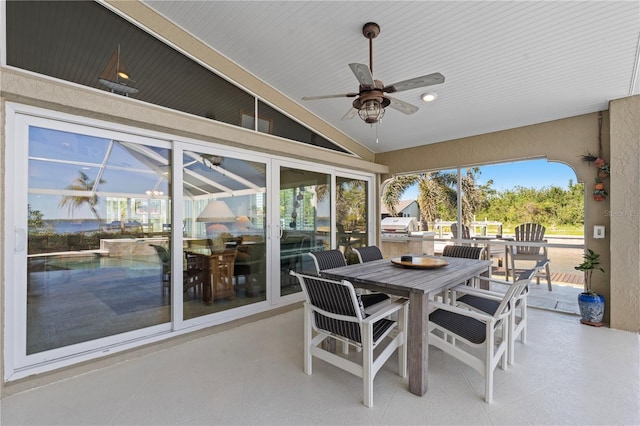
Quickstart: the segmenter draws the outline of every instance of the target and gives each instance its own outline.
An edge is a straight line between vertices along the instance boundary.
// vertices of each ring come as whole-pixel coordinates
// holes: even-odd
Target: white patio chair
[[[471,259],[481,259],[484,249],[483,247],[463,245],[448,245],[444,247],[442,255],[444,257],[466,258]],[[445,291],[436,296],[441,298],[447,304],[448,296],[448,291]],[[463,284],[472,286],[477,287],[477,279],[472,279]]]
[[[534,269],[526,270],[520,274],[516,283],[523,284],[519,293],[514,294],[513,301],[510,312],[508,337],[508,364],[514,364],[515,343],[519,337],[522,344],[526,344],[527,310],[527,296],[529,292],[529,285],[533,276],[545,265],[545,261],[540,261]],[[505,293],[489,290],[485,290],[463,286],[458,286],[451,289],[451,294],[452,304],[469,308],[492,315],[494,314],[503,298]],[[480,276],[479,279],[486,282],[490,285],[500,285],[508,287],[515,285],[508,281],[487,278]]]
[[[360,263],[363,263],[371,261],[383,259],[382,253],[379,247],[373,245],[371,246],[361,247],[357,248],[353,248],[357,255]]]
[[[305,296],[304,311],[304,370],[307,375],[312,375],[312,357],[319,358],[335,366],[362,378],[364,391],[363,402],[366,407],[373,407],[373,382],[375,375],[398,348],[399,376],[406,377],[407,370],[406,327],[408,320],[408,300],[400,298],[396,299],[374,314],[366,315],[350,282],[346,281],[339,282],[293,272],[290,273],[299,279]],[[362,353],[361,364],[324,349],[322,343],[328,339],[333,339],[358,348]],[[398,321],[394,321],[386,318],[397,312]],[[385,346],[379,346],[385,338],[389,341]],[[392,330],[397,330],[395,336],[391,335]]]
[[[329,250],[310,252],[308,254],[313,260],[316,267],[316,273],[320,276],[322,270],[335,268],[343,266],[347,266],[346,259],[340,250],[335,249],[333,250]],[[390,297],[384,293],[372,292],[373,293],[360,294],[363,305],[367,311],[371,307],[380,303],[388,301]]]
[[[502,370],[507,368],[507,362],[509,335],[509,319],[514,295],[519,294],[525,281],[518,281],[510,286],[492,315],[486,313],[434,301],[429,304],[436,309],[429,314],[429,344],[438,348],[479,372],[485,378],[485,401],[491,403],[493,398],[493,374],[496,367],[500,362]],[[482,348],[482,354],[478,356],[476,348]]]

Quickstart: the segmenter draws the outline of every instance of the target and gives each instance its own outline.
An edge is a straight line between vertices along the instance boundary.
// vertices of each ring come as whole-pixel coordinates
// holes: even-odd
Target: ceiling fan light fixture
[[[362,120],[369,124],[373,124],[381,120],[384,115],[385,109],[377,99],[371,99],[364,102],[362,108],[357,112]]]
[[[432,102],[436,100],[438,95],[434,92],[429,92],[421,95],[421,98],[423,102]]]

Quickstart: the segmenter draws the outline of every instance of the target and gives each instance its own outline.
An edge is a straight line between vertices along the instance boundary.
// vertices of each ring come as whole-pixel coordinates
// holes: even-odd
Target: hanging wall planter
[[[598,177],[594,186],[593,195],[594,200],[598,201],[602,201],[603,200],[607,197],[608,194],[605,188],[604,184]]]
[[[593,192],[593,199],[596,201],[602,201],[608,196],[603,179],[609,178],[610,170],[610,166],[603,157],[602,140],[602,113],[599,114],[599,133],[598,156],[590,153],[581,156],[582,160],[596,167],[597,169],[596,181]]]

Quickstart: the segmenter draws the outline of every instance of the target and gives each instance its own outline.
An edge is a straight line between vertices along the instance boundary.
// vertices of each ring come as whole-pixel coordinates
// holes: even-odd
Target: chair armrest
[[[501,285],[509,287],[515,284],[512,282],[497,279],[489,278],[481,276],[475,277],[481,281],[487,282],[491,284]],[[490,291],[492,290],[488,290],[486,291]]]
[[[486,323],[494,323],[495,321],[494,317],[486,314],[461,308],[454,306],[437,302],[429,302],[430,306],[440,309],[455,313],[468,317],[473,318],[479,321]]]
[[[354,316],[349,316],[337,314],[332,313],[319,308],[309,303],[304,302],[304,306],[309,308],[311,310],[329,318],[348,322],[359,323],[358,317]]]
[[[481,276],[474,277],[481,281],[482,281],[495,284],[508,286],[512,286],[514,283],[512,282]]]
[[[380,308],[381,309],[376,310],[370,315],[366,317],[363,321],[363,323],[374,323],[382,319],[399,310],[407,304],[409,303],[408,299],[398,298]]]
[[[450,289],[457,292],[476,296],[498,301],[500,301],[504,298],[504,294],[499,293],[486,290],[478,289],[464,285],[460,285]]]

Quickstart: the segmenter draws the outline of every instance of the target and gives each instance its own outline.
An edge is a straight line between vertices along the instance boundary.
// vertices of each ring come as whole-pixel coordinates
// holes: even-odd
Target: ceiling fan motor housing
[[[374,80],[375,84],[375,88],[372,88],[369,86],[360,85],[360,90],[359,95],[352,103],[353,107],[359,110],[362,109],[366,102],[372,100],[377,100],[382,107],[387,107],[390,103],[390,99],[384,96],[383,92],[384,86],[381,80]]]

